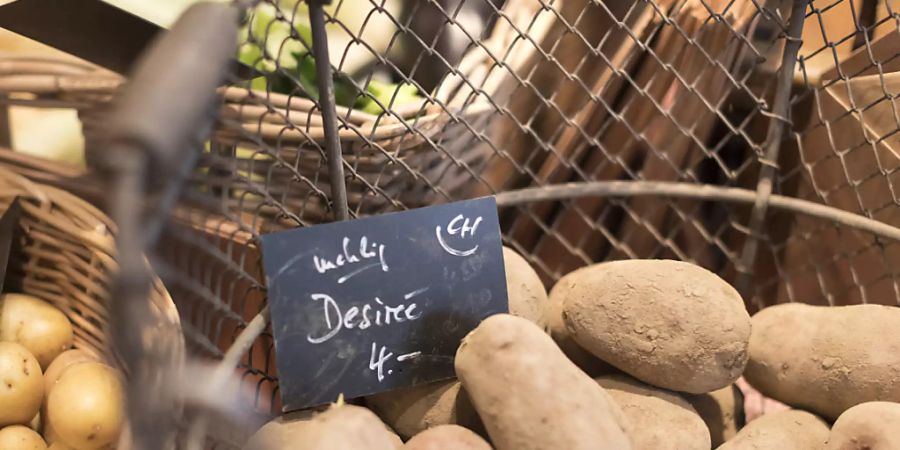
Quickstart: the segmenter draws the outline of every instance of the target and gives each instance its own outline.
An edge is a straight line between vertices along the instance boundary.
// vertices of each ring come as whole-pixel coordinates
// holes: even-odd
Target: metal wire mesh
[[[624,258],[674,258],[704,265],[732,282],[749,281],[743,293],[751,311],[784,300],[833,305],[864,302],[898,303],[898,243],[839,222],[798,214],[798,208],[759,209],[775,195],[809,200],[896,226],[900,224],[894,182],[898,168],[896,136],[900,121],[895,101],[900,85],[900,35],[893,1],[643,0],[625,3],[588,0],[335,0],[325,11],[331,62],[334,66],[339,134],[351,216],[356,217],[525,188],[546,188],[572,182],[682,183],[699,189],[676,197],[664,188],[653,195],[562,196],[550,199],[501,203],[504,241],[526,257],[549,285],[569,271],[589,263]],[[266,293],[256,238],[263,233],[333,220],[334,204],[306,3],[289,0],[264,0],[251,11],[241,38],[239,58],[248,69],[221,90],[226,102],[189,186],[164,233],[155,264],[179,308],[187,340],[194,355],[221,359],[252,320],[266,310]],[[281,411],[272,335],[268,328],[249,345],[237,370],[246,406],[263,416]],[[700,185],[753,190],[756,202],[725,201],[701,194]],[[778,84],[779,67],[788,83]]]

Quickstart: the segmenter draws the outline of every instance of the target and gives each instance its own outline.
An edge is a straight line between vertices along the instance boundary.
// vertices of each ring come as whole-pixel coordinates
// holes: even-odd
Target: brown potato
[[[39,411],[44,392],[44,385],[40,366],[34,356],[22,345],[12,342],[0,342],[0,426],[19,424],[28,424]]]
[[[871,304],[831,307],[790,303],[768,307],[755,314],[752,321],[753,331],[749,346],[750,360],[743,378],[764,395],[792,406],[814,412],[828,419],[835,419],[852,406],[869,401],[885,401],[900,402],[900,384],[897,372],[900,362],[900,307]]]
[[[827,450],[887,450],[900,449],[900,403],[884,402],[867,402],[848,408],[833,424],[826,447]]]
[[[455,366],[457,374],[484,423],[492,442],[498,450],[536,450],[559,449],[574,450],[606,448],[626,450],[631,448],[625,429],[622,413],[604,390],[569,360],[542,329],[526,319],[504,314],[490,316],[465,337],[457,352]]]
[[[548,299],[546,289],[538,275],[528,262],[521,256],[513,250],[507,247],[503,247],[503,254],[510,314],[525,318],[543,327],[543,312]]]
[[[22,294],[5,294],[0,297],[0,340],[17,342],[29,350],[39,362],[42,370],[46,369],[55,357],[72,346],[74,337],[72,325],[64,314],[50,304],[40,299]]]
[[[658,260],[625,260],[592,265],[575,271],[563,277],[554,288],[554,295],[561,295],[563,319],[568,330],[579,345],[601,359],[645,383],[673,390],[692,393],[706,393],[732,384],[742,373],[747,361],[747,348],[750,336],[750,320],[742,299],[735,289],[716,275],[698,266],[680,261]]]
[[[479,433],[484,433],[483,425],[460,382],[456,380],[447,380],[373,395],[366,398],[366,404],[403,438],[407,439],[429,428],[440,425],[457,424]]]
[[[568,291],[560,282],[553,286],[550,292],[544,314],[545,327],[560,348],[567,357],[587,374],[592,377],[614,374],[619,372],[616,368],[601,360],[591,353],[580,346],[574,339],[566,327],[563,319],[562,306],[564,293]]]
[[[685,394],[684,398],[693,406],[705,423],[710,432],[712,446],[716,447],[734,437],[745,424],[744,395],[736,385],[732,385],[706,394]]]
[[[828,438],[829,430],[828,425],[821,419],[814,415],[804,411],[796,410],[786,410],[764,415],[750,422],[730,440],[717,448],[717,450],[754,450],[767,449],[790,450],[820,450],[825,448],[825,443]]]
[[[56,442],[52,444],[51,444],[48,450],[76,450],[62,442]]]
[[[53,360],[44,373],[45,387],[45,392],[48,394],[56,383],[65,370],[74,365],[86,362],[96,362],[97,360],[94,356],[82,350],[76,349],[64,351]]]
[[[482,438],[468,429],[455,425],[443,425],[431,428],[415,436],[405,444],[403,450],[491,450],[491,446]]]
[[[268,423],[255,433],[245,445],[243,450],[354,450],[358,449],[393,450],[397,449],[397,440],[378,417],[368,409],[352,405],[333,406],[323,413],[315,415],[304,415],[297,419],[277,419]]]
[[[300,441],[304,428],[315,414],[313,411],[304,411],[299,413],[278,417],[266,423],[255,432],[249,439],[242,448],[244,450],[277,450],[283,448],[288,448],[291,442]]]
[[[117,441],[124,425],[124,389],[120,375],[115,369],[98,362],[86,362],[71,367],[63,373],[49,395],[47,402],[47,422],[61,441],[80,450],[92,450],[104,448]]]
[[[0,429],[0,449],[5,450],[47,450],[47,445],[38,433],[28,427],[21,425],[12,425],[4,428]]]
[[[707,450],[711,448],[710,434],[704,422],[691,405],[683,398],[676,393],[647,385],[624,375],[614,375],[595,378],[596,382],[604,388],[620,407],[629,424],[634,450]]]

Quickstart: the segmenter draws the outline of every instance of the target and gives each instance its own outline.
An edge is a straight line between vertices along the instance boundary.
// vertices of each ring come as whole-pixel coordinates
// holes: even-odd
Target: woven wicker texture
[[[18,197],[22,211],[18,248],[8,267],[11,283],[16,290],[46,300],[65,313],[74,326],[76,347],[86,350],[112,363],[117,363],[117,358],[111,353],[106,332],[108,321],[108,275],[116,269],[114,236],[115,227],[105,215],[94,206],[67,192],[54,187],[32,182],[3,163],[0,167],[0,209],[4,210]],[[158,279],[154,285],[151,299],[160,327],[179,327],[180,320],[171,298]]]

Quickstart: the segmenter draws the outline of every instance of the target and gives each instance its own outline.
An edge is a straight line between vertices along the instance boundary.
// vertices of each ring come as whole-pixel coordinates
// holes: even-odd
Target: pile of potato
[[[696,450],[720,449],[827,450],[900,449],[900,371],[900,308],[874,305],[827,307],[787,304],[766,308],[751,318],[737,290],[711,272],[689,263],[664,260],[629,260],[590,265],[564,276],[547,294],[536,273],[520,255],[504,249],[511,313],[488,317],[462,341],[455,358],[456,379],[366,397],[364,406],[334,405],[322,414],[309,411],[294,417],[282,417],[261,428],[246,445],[244,450],[332,450],[357,449],[458,450]],[[765,395],[794,407],[744,423],[743,398],[734,383],[740,376]]]
[[[66,316],[56,308],[40,299],[20,294],[0,295],[0,450],[104,450],[114,448],[124,424],[124,395],[121,375],[114,369],[83,350],[73,349],[73,328]]]

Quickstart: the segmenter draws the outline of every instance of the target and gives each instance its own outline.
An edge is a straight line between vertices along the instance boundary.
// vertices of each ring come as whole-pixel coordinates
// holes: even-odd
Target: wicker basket
[[[10,286],[6,290],[21,292],[46,300],[65,313],[74,326],[75,346],[116,365],[119,361],[108,344],[108,273],[116,269],[114,236],[115,226],[103,213],[85,201],[65,191],[46,185],[32,182],[5,164],[0,164],[0,209],[5,210],[18,197],[22,212],[17,250],[8,267]],[[180,320],[173,302],[158,278],[153,285],[151,300],[159,327],[180,329]]]

